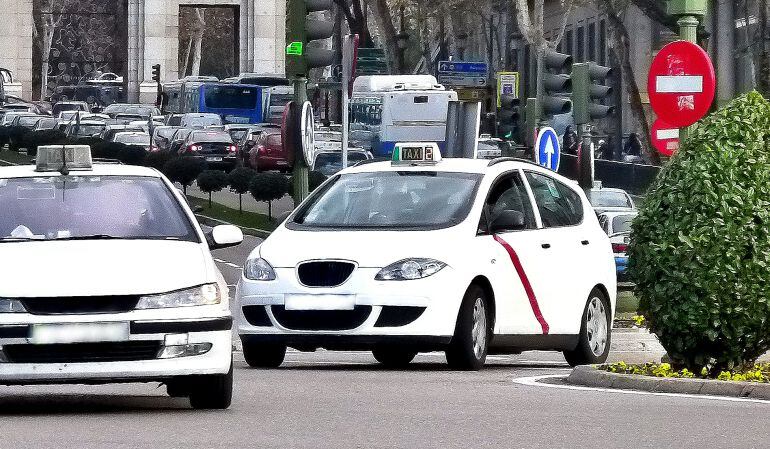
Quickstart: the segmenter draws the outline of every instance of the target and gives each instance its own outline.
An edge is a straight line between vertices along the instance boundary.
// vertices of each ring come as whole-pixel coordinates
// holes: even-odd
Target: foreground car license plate
[[[355,307],[355,295],[285,295],[285,310],[353,310]]]
[[[116,322],[114,323],[77,323],[55,324],[41,324],[33,325],[30,338],[31,344],[58,344],[79,343],[106,342],[127,341],[129,337],[129,322]]]
[[[209,162],[222,162],[223,158],[221,157],[206,157],[206,161]]]

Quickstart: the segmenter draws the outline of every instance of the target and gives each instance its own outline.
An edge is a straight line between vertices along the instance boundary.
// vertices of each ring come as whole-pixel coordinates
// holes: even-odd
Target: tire
[[[403,368],[409,365],[416,356],[418,352],[407,349],[391,347],[373,348],[373,356],[380,364],[387,368]]]
[[[446,353],[447,361],[451,369],[467,371],[475,371],[482,368],[486,359],[492,327],[489,310],[489,302],[483,289],[476,284],[470,286],[466,292],[461,305],[454,334]]]
[[[186,379],[182,378],[180,379],[169,380],[166,384],[166,387],[168,396],[175,398],[184,397],[189,397],[190,393],[190,384]]]
[[[191,405],[194,409],[227,409],[231,405],[233,386],[233,366],[231,361],[229,372],[227,374],[195,376],[191,379],[189,396]]]
[[[564,352],[565,358],[570,366],[604,363],[608,356],[611,343],[611,310],[609,301],[602,291],[598,289],[594,289],[589,296],[583,313],[581,317],[581,326],[578,344],[574,350]]]
[[[280,367],[284,360],[287,348],[285,345],[264,344],[244,343],[243,344],[243,353],[246,363],[253,368],[276,368]]]

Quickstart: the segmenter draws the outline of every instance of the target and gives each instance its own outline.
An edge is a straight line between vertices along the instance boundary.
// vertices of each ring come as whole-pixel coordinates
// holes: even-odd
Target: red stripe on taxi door
[[[534,291],[517,254],[511,246],[497,235],[493,236],[495,240],[502,245],[509,255],[527,295],[533,312],[542,329],[544,335],[548,334],[549,330],[549,326],[542,314],[536,297]]]

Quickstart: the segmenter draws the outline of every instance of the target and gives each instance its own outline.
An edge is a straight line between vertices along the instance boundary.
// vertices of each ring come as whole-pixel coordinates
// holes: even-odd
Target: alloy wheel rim
[[[601,299],[597,297],[593,297],[590,301],[587,311],[586,322],[586,326],[589,348],[596,357],[601,356],[605,351],[607,343],[608,331],[606,310]]]
[[[483,356],[486,347],[487,337],[487,320],[484,302],[482,298],[477,298],[474,305],[473,312],[473,317],[472,338],[474,354],[478,360]]]

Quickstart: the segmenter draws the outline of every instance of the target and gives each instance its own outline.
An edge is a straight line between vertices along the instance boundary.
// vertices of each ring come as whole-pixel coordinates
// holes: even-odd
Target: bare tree
[[[366,4],[361,0],[333,0],[336,5],[340,8],[346,20],[349,29],[352,34],[358,34],[361,47],[371,47],[374,45],[371,33],[369,29],[368,19],[366,15]]]
[[[77,0],[43,0],[41,4],[41,16],[39,22],[35,20],[33,31],[33,38],[41,40],[41,83],[40,98],[43,99],[47,98],[49,65],[51,49],[53,43],[54,35],[59,28],[63,20],[64,12],[78,2]]]
[[[205,17],[205,8],[195,8],[192,38],[192,48],[193,46],[191,69],[191,75],[196,76],[200,74],[200,67],[202,54],[201,53],[202,41],[206,26]]]

